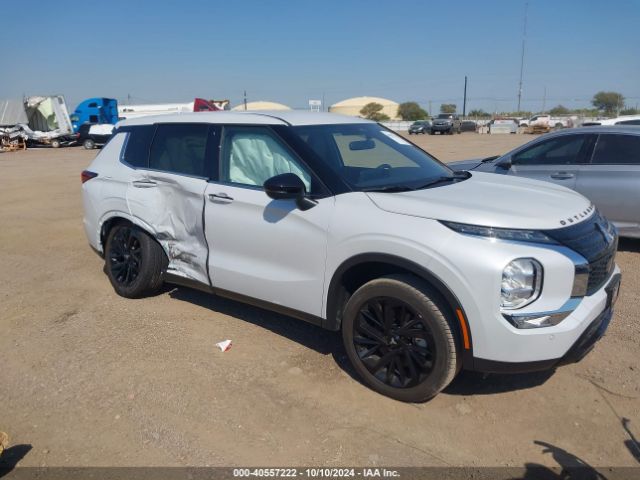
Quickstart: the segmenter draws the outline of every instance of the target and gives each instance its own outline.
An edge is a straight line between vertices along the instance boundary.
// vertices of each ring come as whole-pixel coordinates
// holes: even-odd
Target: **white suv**
[[[105,256],[105,271],[117,293],[128,298],[157,293],[164,282],[192,287],[272,309],[342,333],[345,349],[355,369],[370,387],[393,398],[414,402],[428,400],[448,385],[461,368],[491,372],[542,370],[581,358],[603,334],[609,322],[621,277],[614,261],[618,234],[584,197],[566,188],[538,181],[480,173],[455,172],[403,138],[374,122],[331,114],[298,112],[218,112],[144,117],[121,122],[110,141],[82,175],[86,233],[92,247]]]

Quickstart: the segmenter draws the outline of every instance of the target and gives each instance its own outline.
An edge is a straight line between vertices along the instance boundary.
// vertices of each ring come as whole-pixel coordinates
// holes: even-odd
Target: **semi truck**
[[[106,98],[100,98],[96,97],[87,99],[81,102],[70,117],[73,127],[74,132],[78,132],[81,125],[86,123],[95,124],[110,124],[115,125],[119,119],[118,114],[118,104],[116,99]]]

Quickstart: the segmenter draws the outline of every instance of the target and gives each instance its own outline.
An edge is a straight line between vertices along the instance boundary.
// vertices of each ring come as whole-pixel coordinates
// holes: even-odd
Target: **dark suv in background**
[[[431,134],[433,135],[437,132],[450,134],[457,133],[461,133],[461,123],[458,114],[452,114],[442,113],[437,116],[433,121],[431,127]]]

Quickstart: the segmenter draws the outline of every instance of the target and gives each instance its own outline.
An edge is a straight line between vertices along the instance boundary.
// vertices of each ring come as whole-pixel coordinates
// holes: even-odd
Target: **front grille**
[[[585,258],[589,264],[589,277],[587,291],[589,296],[602,287],[610,276],[615,266],[615,257],[618,241],[618,237],[614,227],[596,211],[590,218],[577,224],[555,230],[545,231],[547,235],[562,244],[570,248]]]

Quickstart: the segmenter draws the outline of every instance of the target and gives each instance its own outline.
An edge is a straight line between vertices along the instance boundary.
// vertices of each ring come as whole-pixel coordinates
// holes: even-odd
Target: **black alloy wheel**
[[[353,342],[359,358],[370,373],[383,383],[395,388],[410,388],[422,383],[432,372],[437,353],[433,336],[419,313],[406,303],[397,299],[388,297],[375,297],[363,304],[354,323]]]
[[[360,287],[349,297],[343,310],[341,327],[344,346],[349,360],[364,384],[384,395],[406,402],[423,402],[435,396],[451,382],[461,367],[461,360],[451,320],[450,308],[439,294],[425,281],[410,274],[393,274],[371,280]]]
[[[139,236],[139,232],[130,227],[124,227],[119,229],[112,239],[109,255],[110,269],[116,282],[124,286],[130,286],[138,277],[143,260],[141,243]]]
[[[129,223],[120,223],[111,228],[107,236],[105,250],[105,270],[116,293],[127,298],[137,298],[155,294],[161,291],[165,271],[168,265],[168,260],[161,245],[146,232],[138,227]]]

